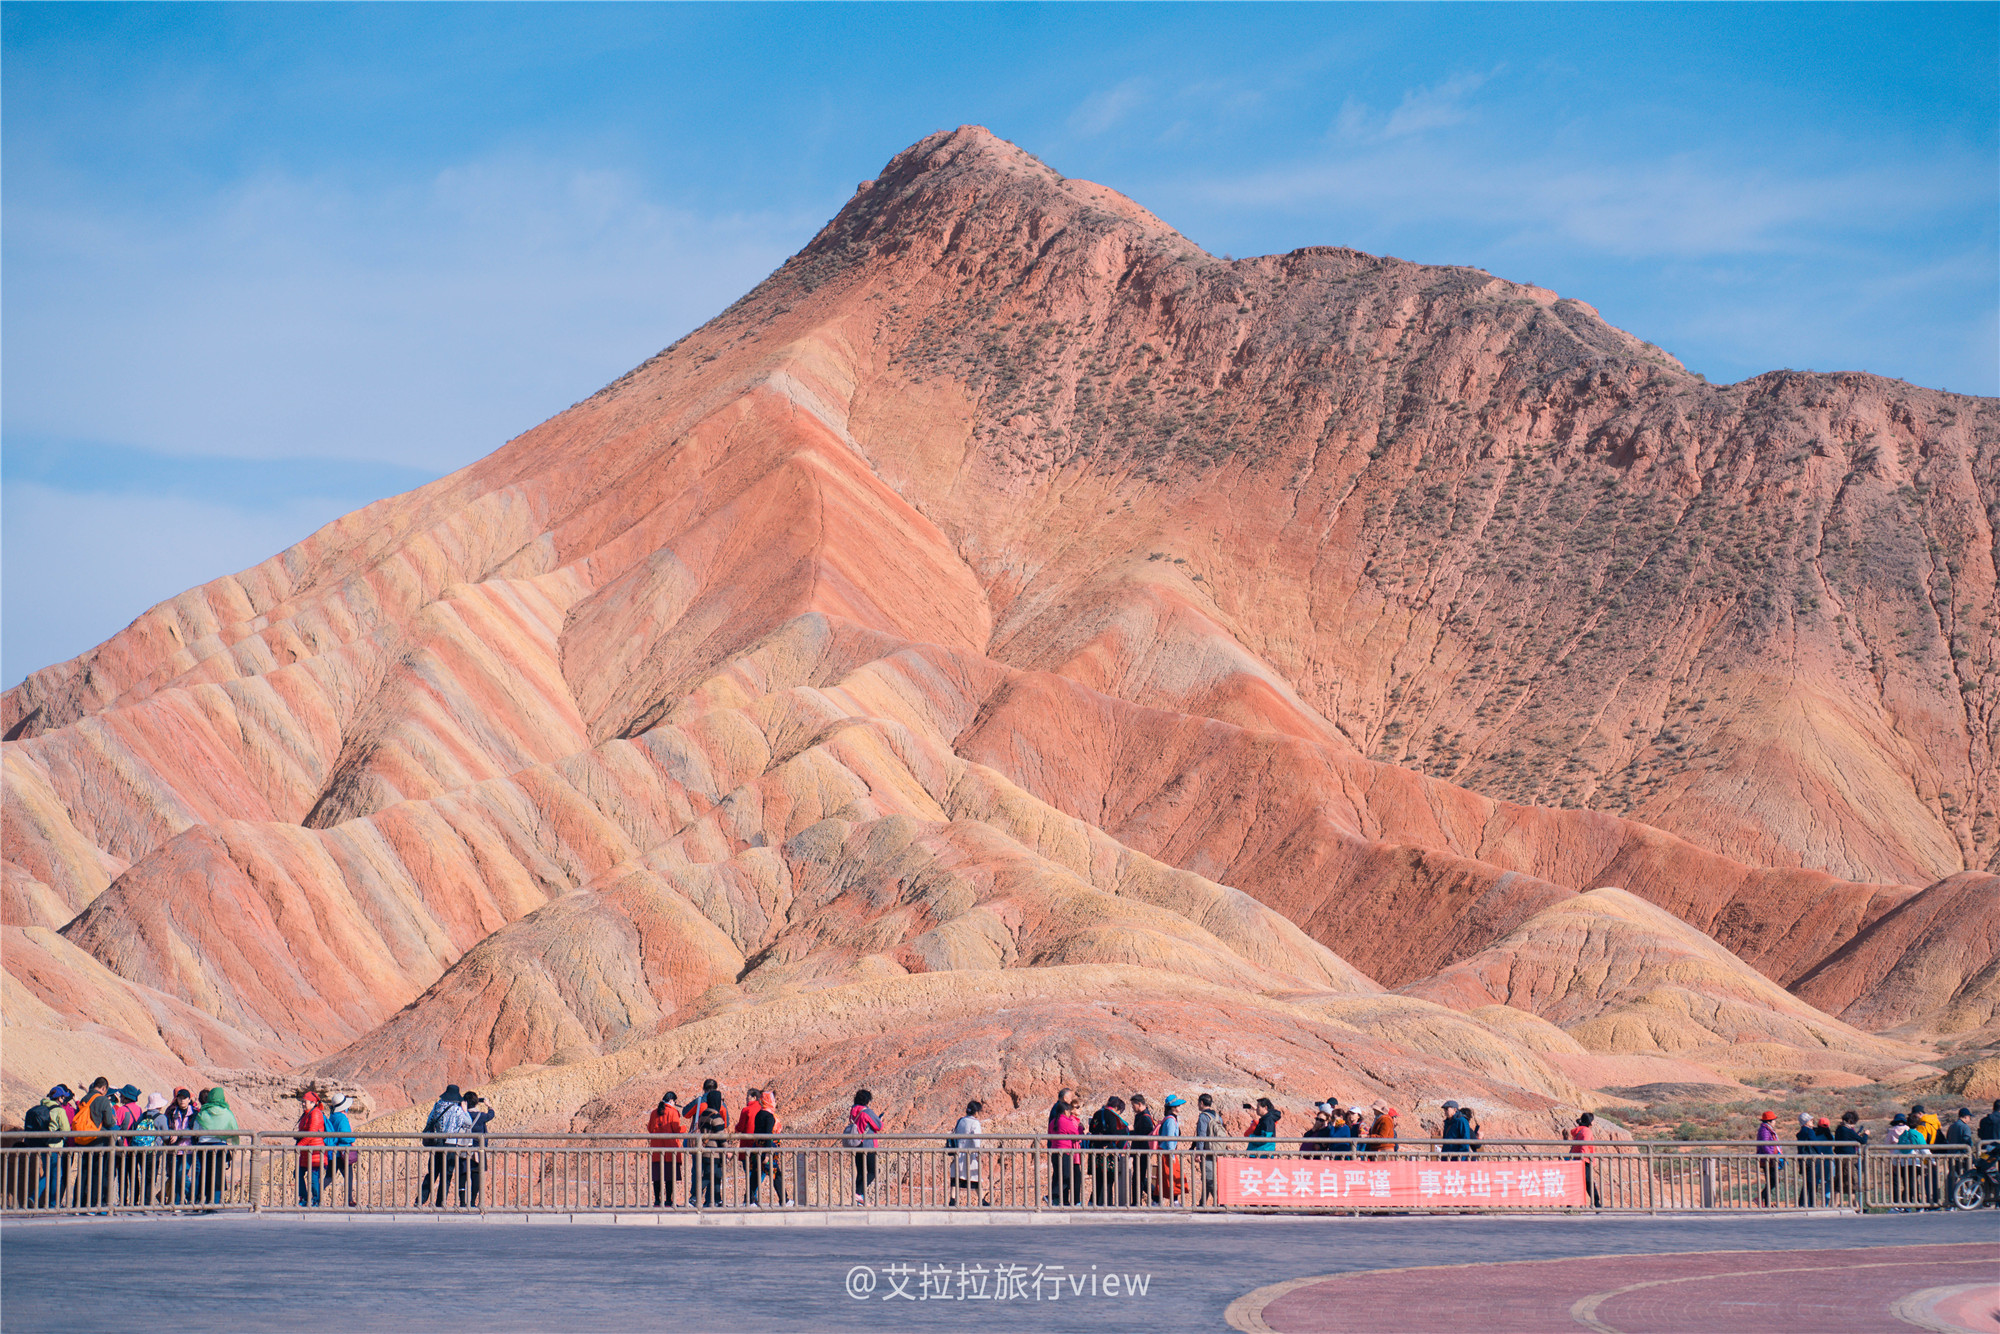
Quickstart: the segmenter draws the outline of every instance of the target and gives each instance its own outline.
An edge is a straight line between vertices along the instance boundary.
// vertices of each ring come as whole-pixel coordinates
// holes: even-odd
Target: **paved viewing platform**
[[[564,1328],[750,1323],[763,1328],[1125,1330],[1443,1330],[1514,1334],[1524,1331],[1840,1331],[1907,1328],[1979,1331],[1977,1285],[2000,1272],[1993,1213],[1862,1215],[1278,1218],[935,1215],[931,1210],[835,1215],[774,1212],[710,1216],[699,1226],[630,1225],[637,1216],[536,1216],[535,1222],[464,1215],[10,1221],[1,1231],[8,1331],[67,1330],[75,1325],[78,1273],[90,1274],[90,1300],[119,1311],[121,1325],[196,1327],[213,1334],[314,1322],[350,1331],[409,1329],[439,1321],[484,1330],[543,1330],[558,1311]]]

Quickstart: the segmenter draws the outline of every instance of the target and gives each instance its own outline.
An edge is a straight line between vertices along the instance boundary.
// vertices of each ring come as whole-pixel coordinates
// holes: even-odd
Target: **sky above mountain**
[[[1211,251],[1240,256],[1324,243],[1484,269],[1576,296],[1718,382],[1777,368],[1869,370],[1963,393],[2000,392],[1998,7],[794,6],[6,6],[0,12],[7,206],[0,227],[5,555],[0,674],[6,682],[91,646],[158,599],[259,560],[342,512],[464,464],[600,386],[718,311],[801,245],[894,152],[939,127],[982,122],[1058,168],[1130,194]]]

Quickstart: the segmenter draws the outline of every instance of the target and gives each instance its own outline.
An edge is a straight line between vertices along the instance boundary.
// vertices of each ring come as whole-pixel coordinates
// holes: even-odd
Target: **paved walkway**
[[[1866,1334],[1897,1327],[2000,1334],[2000,1244],[1973,1243],[1943,1246],[1701,1253],[1423,1267],[1347,1274],[1281,1283],[1240,1298],[1226,1314],[1232,1327],[1253,1334],[1407,1334],[1418,1311],[1424,1328],[1591,1334]]]
[[[762,1330],[1226,1330],[1225,1308],[1252,1290],[1298,1278],[1419,1266],[1699,1252],[1896,1247],[1890,1258],[1926,1262],[1965,1242],[1995,1242],[2000,1212],[1937,1215],[1717,1217],[1241,1219],[1226,1222],[955,1227],[513,1226],[450,1218],[389,1222],[207,1218],[10,1224],[0,1230],[0,1324],[11,1334],[76,1329],[80,1310],[113,1311],[118,1328],[196,1328],[208,1334],[310,1323],[348,1333],[433,1327],[496,1331],[753,1327]],[[1412,1307],[1398,1312],[1398,1334],[1516,1334],[1485,1305],[1470,1319]],[[1636,1275],[1635,1261],[1618,1260],[1613,1272]]]

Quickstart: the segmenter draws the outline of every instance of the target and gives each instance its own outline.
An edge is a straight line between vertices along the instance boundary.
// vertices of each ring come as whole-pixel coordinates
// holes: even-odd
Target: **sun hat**
[[[1169,1110],[1186,1105],[1186,1100],[1176,1094],[1169,1094],[1165,1097],[1164,1106]]]
[[[1773,1121],[1777,1119],[1777,1112],[1770,1110],[1766,1110],[1761,1115],[1760,1120],[1765,1121]]]
[[[148,1096],[144,1110],[148,1113],[165,1109],[168,1105],[168,1099],[162,1093],[154,1092]]]
[[[339,1095],[331,1102],[331,1109],[336,1112],[344,1112],[352,1105],[352,1097],[345,1095]]]
[[[135,1103],[143,1096],[142,1092],[136,1085],[128,1084],[118,1090],[120,1098],[126,1103]]]

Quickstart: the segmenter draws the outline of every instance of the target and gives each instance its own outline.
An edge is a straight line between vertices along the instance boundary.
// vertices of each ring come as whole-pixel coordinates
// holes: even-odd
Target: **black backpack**
[[[23,1119],[23,1130],[34,1132],[46,1132],[54,1128],[50,1109],[48,1105],[39,1103],[25,1112]],[[51,1140],[29,1141],[29,1147],[47,1147]]]
[[[434,1107],[423,1128],[424,1137],[421,1143],[428,1148],[438,1148],[444,1146],[444,1139],[432,1133],[439,1130],[443,1107],[441,1106]]]

